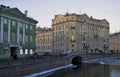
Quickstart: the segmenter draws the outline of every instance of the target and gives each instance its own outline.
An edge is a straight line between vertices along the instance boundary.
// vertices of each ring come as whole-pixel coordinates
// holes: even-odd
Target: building
[[[114,33],[110,35],[110,51],[114,53],[118,53],[119,52],[120,54],[120,32],[116,32],[118,33]]]
[[[39,27],[35,30],[37,30],[36,41],[36,51],[39,52],[52,52],[52,29],[50,28],[41,28]]]
[[[37,21],[31,18],[27,17],[27,12],[26,10],[24,15],[18,8],[11,8],[8,6],[0,5],[0,58],[7,57],[13,57],[15,55],[19,56],[23,56],[28,54],[32,54],[35,50],[35,47],[36,43],[35,38],[36,34],[35,34]]]
[[[88,17],[88,15],[84,14],[80,15],[76,14],[75,13],[71,14],[66,13],[65,15],[59,14],[60,15],[55,15],[54,19],[52,19],[53,38],[53,51],[61,52],[62,51],[81,51],[96,52],[103,51],[101,52],[108,51],[109,49],[109,23],[106,19],[98,20],[100,19],[95,19],[91,16],[92,17]]]

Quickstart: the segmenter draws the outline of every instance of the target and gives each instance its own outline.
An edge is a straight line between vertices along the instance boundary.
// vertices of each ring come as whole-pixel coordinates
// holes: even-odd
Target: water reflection
[[[111,71],[110,76],[111,77],[120,77],[120,66],[118,65],[114,65],[110,66]]]
[[[120,77],[120,66],[116,65],[118,66],[112,65],[108,65],[94,64],[85,64],[85,63],[81,65],[81,67],[72,69],[70,68],[65,69],[61,70],[55,72],[49,76],[47,77]]]

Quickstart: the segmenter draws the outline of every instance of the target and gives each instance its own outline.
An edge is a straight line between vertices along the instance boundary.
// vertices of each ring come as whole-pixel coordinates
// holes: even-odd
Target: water
[[[66,68],[69,68],[78,67],[72,64],[70,64],[68,65],[62,66],[48,70],[41,72],[36,73],[24,76],[25,77],[37,77],[35,76],[41,77],[45,77],[54,72],[55,71]]]
[[[120,77],[120,58],[116,58],[112,57],[114,58],[101,58],[85,61],[83,61],[83,62],[79,68],[74,65],[70,64],[65,66],[62,66],[55,68],[43,71],[43,72],[34,73],[26,76],[24,77]]]
[[[120,65],[106,65],[98,63],[84,63],[80,66],[82,67],[76,68],[67,68],[56,71],[52,73],[48,76],[46,77],[120,77]]]

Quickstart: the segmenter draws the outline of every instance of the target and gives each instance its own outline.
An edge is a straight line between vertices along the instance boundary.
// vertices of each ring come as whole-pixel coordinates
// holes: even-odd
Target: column
[[[23,44],[25,44],[25,28],[26,24],[24,24],[23,27]]]
[[[8,19],[8,43],[10,43],[10,31],[11,33],[10,28],[11,28],[10,25],[10,19]]]
[[[3,17],[1,17],[1,42],[3,42]]]
[[[18,20],[18,22],[17,33],[17,42],[19,45],[19,33],[20,35],[19,28],[20,28],[19,25],[20,24]]]

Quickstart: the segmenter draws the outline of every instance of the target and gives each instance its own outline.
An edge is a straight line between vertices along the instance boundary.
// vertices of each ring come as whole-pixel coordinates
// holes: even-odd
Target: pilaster
[[[1,17],[1,24],[0,22],[1,26],[1,42],[3,42],[3,17]]]
[[[10,31],[11,33],[10,28],[11,28],[10,25],[10,19],[8,19],[8,43],[10,43]]]
[[[19,45],[19,36],[20,32],[19,30],[20,26],[19,28],[20,22],[18,20],[17,32],[17,42]]]

